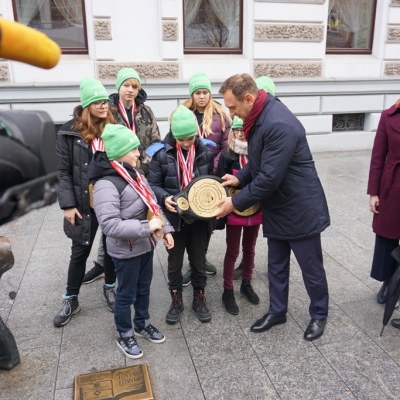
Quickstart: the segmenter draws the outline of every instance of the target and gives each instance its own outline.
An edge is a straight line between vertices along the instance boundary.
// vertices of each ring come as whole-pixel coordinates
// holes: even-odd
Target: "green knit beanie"
[[[266,76],[262,76],[258,78],[255,81],[258,88],[258,89],[262,89],[266,92],[272,94],[274,97],[275,95],[275,85],[273,81],[270,77]]]
[[[193,74],[189,81],[189,92],[191,96],[196,90],[201,89],[207,89],[210,93],[211,91],[211,84],[209,79],[207,75],[201,72],[200,72]]]
[[[131,130],[125,126],[118,124],[106,124],[101,137],[104,143],[105,150],[108,158],[111,161],[119,158],[140,145],[140,142],[136,134]]]
[[[136,70],[132,68],[122,68],[118,73],[117,77],[116,86],[118,92],[120,88],[124,81],[131,78],[136,79],[139,83],[140,84],[141,82],[140,77]]]
[[[85,108],[94,102],[104,100],[109,100],[107,92],[105,88],[98,80],[88,77],[86,77],[81,81],[80,86],[80,94],[81,104],[83,108]]]
[[[195,136],[197,134],[198,126],[197,120],[193,112],[181,104],[172,115],[171,128],[172,133],[175,139],[182,139]]]
[[[235,115],[233,119],[232,128],[233,129],[242,129],[243,125],[243,120],[239,117],[238,117]]]

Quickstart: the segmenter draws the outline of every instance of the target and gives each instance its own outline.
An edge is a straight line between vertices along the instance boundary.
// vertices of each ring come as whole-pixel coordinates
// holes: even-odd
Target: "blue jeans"
[[[148,253],[128,259],[121,259],[113,258],[118,283],[116,293],[115,312],[114,317],[117,330],[121,333],[130,331],[132,329],[131,310],[131,305],[134,304],[135,314],[133,321],[135,326],[141,329],[145,327],[145,322],[150,318],[148,310],[149,306],[150,287],[153,274],[153,250]]]

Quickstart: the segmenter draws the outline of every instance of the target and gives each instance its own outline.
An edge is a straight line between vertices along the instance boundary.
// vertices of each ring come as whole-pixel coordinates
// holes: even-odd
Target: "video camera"
[[[54,124],[47,112],[43,111],[0,111],[0,225],[20,216],[34,209],[40,208],[56,202],[57,167],[56,162],[56,134]]]

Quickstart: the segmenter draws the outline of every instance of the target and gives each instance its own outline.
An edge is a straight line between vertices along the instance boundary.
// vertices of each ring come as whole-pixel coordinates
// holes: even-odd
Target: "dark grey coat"
[[[304,128],[298,120],[281,102],[270,94],[249,136],[248,164],[236,175],[243,189],[233,197],[233,205],[241,211],[258,202],[263,206],[263,232],[265,237],[283,240],[296,240],[311,237],[321,232],[331,224],[325,195],[316,171],[313,159],[308,144]]]
[[[58,132],[57,145],[57,162],[59,182],[57,191],[60,208],[64,210],[68,208],[72,208],[76,207],[82,216],[82,219],[76,218],[75,226],[71,224],[64,219],[64,232],[68,237],[82,245],[90,245],[90,208],[88,188],[89,186],[88,167],[91,160],[90,153],[88,149],[90,145],[86,143],[78,132],[72,129],[72,125],[75,120],[70,120],[61,127]]]

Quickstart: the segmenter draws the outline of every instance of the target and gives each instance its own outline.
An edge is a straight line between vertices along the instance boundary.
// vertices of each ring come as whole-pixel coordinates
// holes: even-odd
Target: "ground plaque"
[[[147,366],[148,365],[144,363],[135,366],[81,375],[75,376],[74,400],[152,400],[154,399],[151,387]]]

